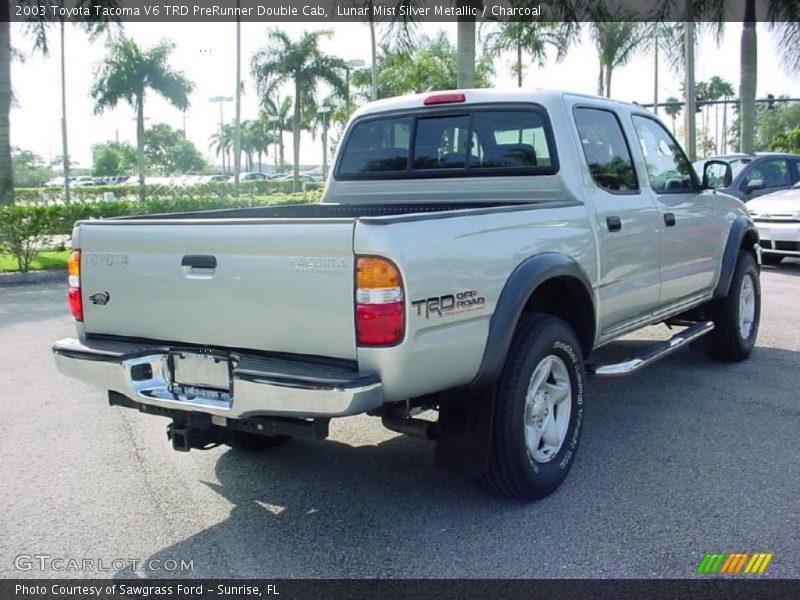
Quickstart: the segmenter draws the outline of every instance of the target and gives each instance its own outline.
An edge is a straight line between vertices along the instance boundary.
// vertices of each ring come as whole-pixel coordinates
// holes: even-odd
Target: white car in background
[[[747,207],[759,233],[762,252],[762,263],[770,265],[777,265],[786,257],[800,257],[800,183],[793,188],[772,193],[749,201]]]
[[[96,185],[94,178],[90,176],[79,176],[70,181],[73,186],[92,186]]]

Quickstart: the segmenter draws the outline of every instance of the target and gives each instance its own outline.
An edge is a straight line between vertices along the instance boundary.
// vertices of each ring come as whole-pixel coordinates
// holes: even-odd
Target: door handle
[[[676,225],[676,218],[674,214],[675,213],[664,213],[663,217],[664,217],[665,226],[668,227],[672,227]]]
[[[622,230],[622,225],[620,217],[616,216],[608,216],[606,222],[607,220],[607,227],[610,232],[616,232]]]
[[[202,269],[215,269],[217,265],[216,257],[211,255],[186,255],[182,257],[181,266],[186,267]]]

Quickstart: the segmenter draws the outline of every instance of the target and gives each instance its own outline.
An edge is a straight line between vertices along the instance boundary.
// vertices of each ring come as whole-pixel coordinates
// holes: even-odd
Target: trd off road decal
[[[424,316],[427,320],[432,316],[445,317],[471,311],[484,309],[485,305],[485,298],[479,295],[476,289],[461,292],[417,300],[411,302],[411,306],[415,308],[417,316]]]

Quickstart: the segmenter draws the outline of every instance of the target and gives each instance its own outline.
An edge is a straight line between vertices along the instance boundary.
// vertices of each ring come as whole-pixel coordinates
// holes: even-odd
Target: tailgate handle
[[[186,267],[208,269],[215,269],[217,265],[216,257],[211,255],[185,255],[182,259],[181,266]]]

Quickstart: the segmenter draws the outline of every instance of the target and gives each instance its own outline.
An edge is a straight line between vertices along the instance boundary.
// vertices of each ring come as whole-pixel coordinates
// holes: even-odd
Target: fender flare
[[[738,253],[746,236],[753,235],[757,243],[759,239],[758,231],[750,220],[742,216],[738,216],[733,222],[728,233],[728,237],[722,258],[720,273],[720,277],[714,292],[713,298],[716,300],[724,298],[728,295],[738,257]]]
[[[555,252],[547,252],[529,257],[517,266],[511,274],[503,287],[490,321],[489,330],[481,364],[475,377],[469,387],[478,388],[493,384],[499,377],[505,364],[507,354],[511,345],[518,321],[530,296],[540,285],[553,278],[566,276],[577,280],[583,287],[592,303],[592,324],[596,322],[596,302],[589,279],[578,263],[567,255]],[[594,339],[594,324],[591,336],[592,343]]]

